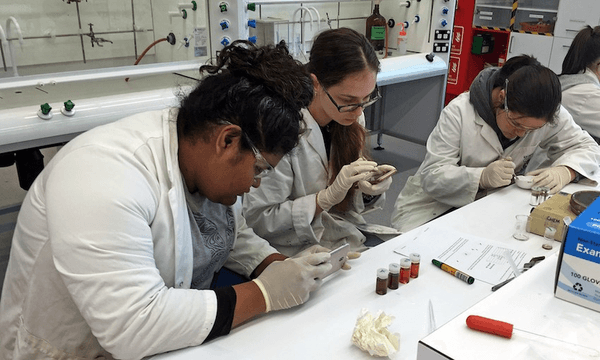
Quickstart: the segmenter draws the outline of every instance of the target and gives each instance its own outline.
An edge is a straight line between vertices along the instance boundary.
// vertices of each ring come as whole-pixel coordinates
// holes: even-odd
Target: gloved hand
[[[361,253],[360,252],[356,252],[350,251],[347,255],[347,259],[344,263],[341,269],[344,270],[350,270],[351,268],[351,267],[347,260],[351,260],[359,258],[361,255]]]
[[[303,250],[292,257],[293,258],[297,258],[312,254],[327,252],[328,254],[331,250],[328,248],[324,247],[320,245],[313,245],[308,248]]]
[[[371,176],[370,172],[375,170],[377,163],[360,159],[344,166],[343,166],[336,178],[330,186],[325,189],[318,192],[317,195],[317,203],[324,211],[328,211],[330,208],[339,203],[344,199],[348,191],[355,182],[366,179],[367,177]]]
[[[482,171],[479,183],[482,189],[491,189],[496,188],[510,184],[514,173],[515,164],[513,163],[511,157],[504,159],[502,159],[495,161],[490,164]]]
[[[320,245],[314,245],[306,249],[291,257],[296,258],[312,254],[324,252],[331,252],[331,249],[324,247]],[[347,262],[347,260],[352,259],[356,259],[361,256],[361,252],[356,252],[350,251],[347,255],[345,260],[341,268],[342,270],[348,270],[352,268]]]
[[[392,183],[392,178],[390,177],[377,184],[370,183],[369,178],[359,181],[358,186],[360,191],[365,194],[373,196],[380,195],[389,189]],[[396,169],[392,165],[378,165],[376,171],[379,175]]]
[[[533,182],[533,186],[545,186],[549,188],[549,194],[554,194],[561,190],[565,186],[573,180],[572,174],[570,170],[565,166],[555,166],[557,167],[544,168],[535,170],[525,175],[534,175]]]
[[[309,298],[310,292],[318,289],[322,282],[319,278],[323,277],[332,266],[329,261],[330,257],[329,252],[320,252],[318,253],[305,255],[297,258],[289,258],[283,261],[276,261],[272,263],[263,271],[259,277],[253,280],[261,290],[265,300],[266,306],[266,312],[290,308],[303,303]]]

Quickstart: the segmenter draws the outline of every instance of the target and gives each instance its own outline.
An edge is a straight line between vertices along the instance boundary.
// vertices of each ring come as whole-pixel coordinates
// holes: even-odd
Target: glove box
[[[544,236],[545,228],[549,226],[556,228],[555,239],[557,241],[563,241],[566,231],[565,218],[569,218],[568,223],[576,218],[577,216],[571,209],[570,201],[572,195],[564,192],[558,192],[532,210],[530,217],[529,232],[542,236]]]

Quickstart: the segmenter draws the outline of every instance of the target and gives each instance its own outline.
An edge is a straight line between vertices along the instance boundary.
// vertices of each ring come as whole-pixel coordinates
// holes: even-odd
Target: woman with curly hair
[[[238,196],[259,185],[261,180],[298,141],[303,125],[300,110],[309,104],[313,96],[312,82],[301,64],[291,58],[284,44],[259,48],[247,42],[235,42],[220,52],[216,64],[202,66],[200,70],[208,74],[182,102],[180,107],[139,114],[91,130],[77,137],[62,148],[34,182],[22,205],[16,227],[0,305],[0,357],[4,359],[70,358],[137,359],[150,355],[199,344],[229,332],[231,328],[262,313],[290,307],[304,302],[320,284],[318,280],[331,266],[327,261],[331,255],[317,248],[287,259],[249,229],[235,204]],[[215,274],[223,265],[252,278],[250,282],[212,290],[211,284]]]

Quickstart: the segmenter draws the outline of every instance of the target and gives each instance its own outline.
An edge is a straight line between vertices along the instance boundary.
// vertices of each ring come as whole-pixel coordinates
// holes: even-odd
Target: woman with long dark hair
[[[570,46],[562,65],[562,72],[559,78],[562,88],[562,104],[570,113],[577,124],[590,133],[596,141],[600,143],[600,26],[592,27],[586,25],[575,37]]]
[[[310,245],[318,243],[330,249],[348,242],[353,250],[363,250],[366,236],[362,232],[397,232],[393,229],[367,224],[362,216],[367,211],[380,207],[384,199],[384,194],[391,184],[391,177],[377,185],[367,181],[375,170],[382,172],[392,168],[369,160],[365,150],[366,134],[363,110],[381,98],[375,82],[381,65],[370,43],[362,34],[347,28],[323,31],[316,38],[310,52],[310,59],[306,67],[312,78],[315,96],[310,105],[302,111],[308,129],[295,149],[284,157],[271,175],[262,179],[261,187],[244,196],[244,216],[252,228],[284,254],[291,255]]]

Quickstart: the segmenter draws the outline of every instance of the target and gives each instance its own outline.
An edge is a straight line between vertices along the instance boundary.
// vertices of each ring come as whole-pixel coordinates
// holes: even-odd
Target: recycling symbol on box
[[[581,292],[583,289],[582,285],[579,283],[577,283],[573,285],[573,289],[576,291],[577,291]]]

